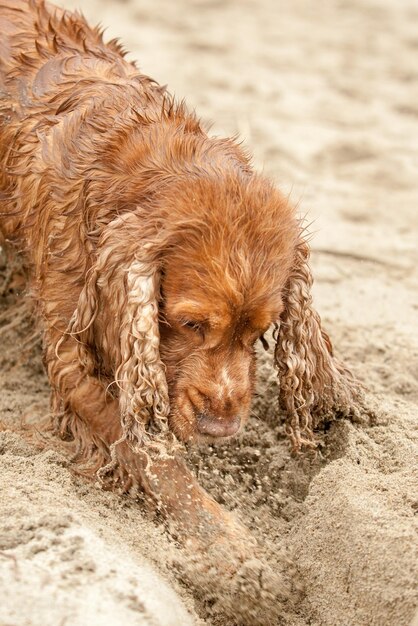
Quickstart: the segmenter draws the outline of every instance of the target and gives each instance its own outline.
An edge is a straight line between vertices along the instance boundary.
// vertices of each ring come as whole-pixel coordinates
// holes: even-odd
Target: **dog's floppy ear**
[[[167,444],[173,440],[168,427],[169,401],[164,367],[160,359],[159,350],[158,304],[159,298],[160,278],[157,242],[153,242],[151,234],[135,213],[129,213],[120,216],[107,225],[96,247],[95,258],[79,297],[78,305],[67,331],[78,340],[78,352],[81,366],[85,374],[91,375],[100,368],[102,353],[110,360],[115,384],[119,390],[119,400],[123,438],[136,450],[146,445],[148,450],[156,449],[162,450],[161,444]]]
[[[328,335],[322,328],[320,317],[313,307],[311,289],[313,281],[309,264],[309,248],[306,242],[302,240],[297,245],[293,267],[287,283],[284,296],[285,308],[281,316],[280,323],[275,332],[275,364],[278,370],[279,380],[279,399],[280,407],[287,415],[286,427],[294,449],[299,451],[302,446],[315,447],[313,429],[322,423],[337,416],[357,414],[361,395],[360,387],[351,374],[333,355],[332,345]]]
[[[129,443],[142,445],[147,442],[148,449],[168,431],[169,401],[164,367],[160,359],[159,346],[158,307],[160,280],[159,270],[155,262],[144,258],[134,260],[126,269],[125,289],[126,297],[125,305],[122,309],[119,323],[120,333],[120,359],[115,375],[120,391],[120,401],[122,428]]]

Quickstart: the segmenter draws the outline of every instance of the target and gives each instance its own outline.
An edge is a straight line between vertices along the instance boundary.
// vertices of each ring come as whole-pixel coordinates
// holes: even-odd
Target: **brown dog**
[[[234,536],[243,532],[236,522],[200,488],[176,451],[182,441],[217,440],[236,434],[247,419],[254,385],[256,343],[272,324],[277,324],[275,358],[280,380],[280,405],[287,415],[288,431],[295,449],[313,444],[313,427],[328,415],[352,413],[358,403],[357,386],[333,356],[329,340],[312,305],[308,249],[291,205],[269,181],[253,172],[247,156],[233,140],[209,138],[197,119],[127,60],[115,42],[104,44],[99,30],[90,28],[82,17],[44,4],[43,0],[0,0],[0,170],[1,230],[6,240],[22,253],[30,274],[30,290],[42,321],[45,361],[52,392],[52,405],[61,436],[75,441],[82,464],[121,481],[125,488],[134,483],[156,498],[167,515],[193,535],[200,522],[206,522],[217,537]]]

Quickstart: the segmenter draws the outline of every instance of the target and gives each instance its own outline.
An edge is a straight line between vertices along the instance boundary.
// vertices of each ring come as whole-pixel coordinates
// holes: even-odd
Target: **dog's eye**
[[[190,321],[184,321],[182,325],[187,328],[188,328],[194,331],[195,332],[201,332],[202,330],[202,324],[198,323],[200,322]]]

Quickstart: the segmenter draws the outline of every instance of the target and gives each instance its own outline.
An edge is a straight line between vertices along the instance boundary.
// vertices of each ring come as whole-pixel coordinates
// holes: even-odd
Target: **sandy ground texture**
[[[255,163],[273,177],[311,221],[316,304],[339,352],[370,390],[370,400],[378,407],[376,420],[357,423],[337,422],[323,435],[318,457],[292,458],[276,409],[275,379],[269,356],[261,356],[259,389],[250,423],[240,439],[227,445],[191,450],[189,455],[203,485],[226,507],[234,509],[256,536],[273,571],[279,570],[287,581],[288,602],[280,619],[268,623],[306,626],[408,626],[413,622],[417,601],[418,563],[417,514],[418,288],[417,218],[418,204],[418,6],[415,0],[283,0],[155,0],[151,2],[96,0],[83,3],[71,0],[61,3],[69,8],[81,7],[90,20],[108,26],[108,36],[120,36],[143,70],[194,106],[203,118],[214,122],[213,133],[230,135],[238,131],[255,155]],[[25,331],[12,324],[1,338],[0,415],[4,430],[0,434],[0,625],[5,626],[134,626],[235,625],[233,598],[219,594],[209,604],[186,579],[181,554],[140,502],[105,491],[73,475],[67,456],[35,447],[12,430],[25,418],[47,409],[48,389],[36,346],[27,362],[17,358]],[[0,302],[3,310],[14,301],[13,282]]]

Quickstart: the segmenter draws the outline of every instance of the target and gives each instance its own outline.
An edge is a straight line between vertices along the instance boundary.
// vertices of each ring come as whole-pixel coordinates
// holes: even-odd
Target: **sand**
[[[372,422],[365,417],[357,423],[336,422],[321,437],[321,453],[316,457],[292,458],[276,405],[275,377],[268,354],[260,356],[258,393],[249,425],[239,440],[217,447],[195,448],[188,453],[203,485],[225,506],[235,511],[259,540],[265,561],[286,580],[286,600],[280,617],[264,622],[299,626],[408,626],[413,622],[418,600],[417,467],[418,338],[417,333],[418,286],[417,217],[418,189],[418,7],[413,0],[329,0],[325,2],[257,0],[156,0],[152,2],[90,0],[81,7],[90,20],[108,26],[108,36],[120,36],[143,70],[189,102],[205,120],[214,122],[212,132],[223,136],[238,132],[254,154],[256,165],[274,178],[311,222],[316,303],[338,351],[366,386],[377,416]],[[13,430],[48,409],[48,388],[36,345],[28,360],[17,358],[26,330],[19,325],[3,334],[0,357],[0,421],[0,626],[134,626],[187,625],[232,626],[238,622],[251,624],[251,618],[234,617],[234,598],[217,590],[211,603],[207,602],[208,589],[199,590],[188,577],[183,554],[140,501],[107,492],[75,475],[65,454],[39,449]],[[15,302],[15,295],[7,292],[0,301],[2,311]],[[68,0],[62,4],[72,9],[81,3]]]

